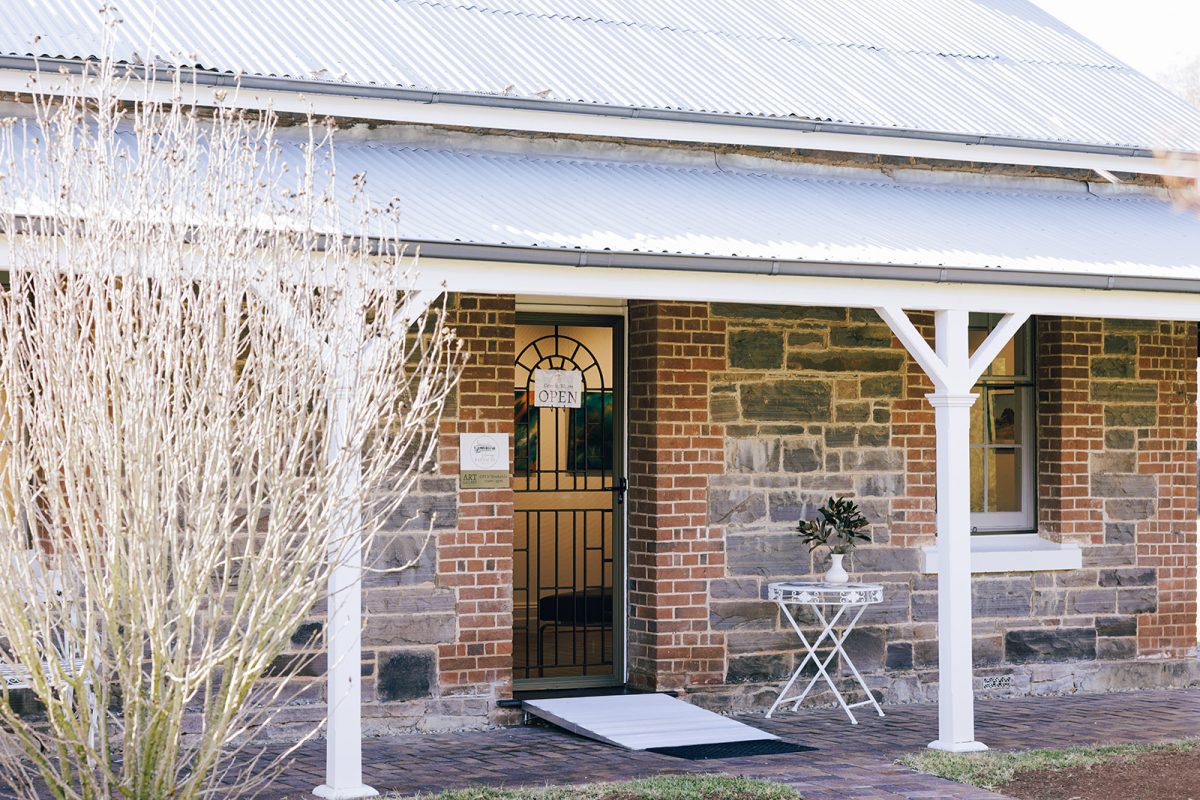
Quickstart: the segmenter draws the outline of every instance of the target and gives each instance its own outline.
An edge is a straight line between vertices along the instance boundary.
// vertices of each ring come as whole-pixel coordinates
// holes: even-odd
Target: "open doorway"
[[[622,340],[623,320],[620,316],[518,315],[514,388],[514,583],[513,668],[518,689],[575,688],[618,685],[623,682],[624,624],[622,576],[624,553],[624,432]]]

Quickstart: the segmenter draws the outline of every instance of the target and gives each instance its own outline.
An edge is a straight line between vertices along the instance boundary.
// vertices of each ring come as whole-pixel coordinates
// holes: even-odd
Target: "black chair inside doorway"
[[[611,589],[604,587],[593,587],[582,590],[574,590],[556,593],[540,598],[538,604],[538,655],[539,677],[543,677],[546,666],[545,653],[545,636],[548,629],[554,628],[556,637],[560,628],[582,629],[586,638],[588,632],[596,630],[603,631],[613,626],[613,606]],[[556,641],[555,650],[555,662],[552,666],[558,666],[558,650]]]

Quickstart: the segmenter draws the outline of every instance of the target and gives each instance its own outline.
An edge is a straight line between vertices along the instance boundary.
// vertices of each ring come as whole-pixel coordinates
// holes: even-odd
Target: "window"
[[[1033,324],[1031,320],[1025,324],[994,360],[974,388],[979,396],[971,410],[971,522],[974,533],[1032,531],[1036,528],[1035,410]],[[1001,315],[972,313],[970,317],[969,345],[972,353],[1001,319]]]

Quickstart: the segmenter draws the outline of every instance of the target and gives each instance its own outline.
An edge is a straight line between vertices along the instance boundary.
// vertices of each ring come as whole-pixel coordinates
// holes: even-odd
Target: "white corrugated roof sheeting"
[[[932,266],[1103,275],[1200,279],[1200,221],[1156,197],[1123,193],[1091,195],[1086,185],[1051,182],[1052,190],[1013,189],[901,183],[874,172],[805,175],[802,168],[760,169],[593,160],[561,156],[479,152],[397,144],[340,143],[336,151],[339,176],[365,172],[369,193],[377,205],[399,197],[402,235],[406,240],[542,248],[845,263]]]
[[[1200,114],[1025,0],[690,0],[442,0],[344,0],[302,4],[293,0],[120,0],[117,55],[129,60],[159,59],[224,72],[645,108],[815,120],[899,129],[1094,145],[1200,151]],[[0,53],[71,58],[96,55],[100,48],[100,25],[94,0],[11,0],[0,17]]]
[[[397,236],[407,243],[436,245],[440,255],[573,264],[595,253],[651,255],[662,267],[691,256],[743,260],[746,271],[770,271],[770,262],[802,262],[869,267],[876,278],[880,267],[926,267],[997,272],[1043,273],[1200,281],[1200,211],[1179,209],[1161,191],[1057,179],[1005,178],[976,173],[903,170],[890,175],[864,168],[834,167],[691,150],[582,143],[386,128],[371,131],[361,127],[338,133],[332,149],[323,145],[315,155],[318,187],[324,187],[334,164],[342,232],[355,232],[367,209],[397,208],[397,219],[369,214],[367,234]],[[286,189],[305,169],[306,129],[280,128],[277,160],[265,173]],[[43,140],[35,127],[21,129],[19,162],[39,177]],[[137,137],[123,130],[117,145],[129,155],[113,159],[119,165],[137,161]],[[29,209],[49,208],[54,199],[30,197]],[[275,222],[286,221],[285,205],[280,205]],[[725,262],[710,268],[740,268]],[[365,185],[366,205],[357,192]]]

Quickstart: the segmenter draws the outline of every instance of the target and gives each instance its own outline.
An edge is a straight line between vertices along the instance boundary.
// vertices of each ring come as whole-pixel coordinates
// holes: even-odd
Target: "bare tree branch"
[[[0,772],[11,787],[32,799],[40,782],[57,798],[246,796],[270,772],[271,758],[239,773],[232,755],[255,747],[255,736],[299,688],[287,679],[265,679],[299,625],[323,597],[331,568],[356,556],[353,531],[369,544],[433,459],[441,410],[461,370],[461,352],[438,307],[415,302],[412,263],[394,237],[395,218],[370,208],[363,191],[339,191],[328,133],[311,123],[302,142],[279,140],[272,116],[145,102],[127,108],[115,99],[123,77],[107,58],[86,77],[87,93],[63,99],[33,98],[34,117],[0,129],[0,224],[7,233],[11,260],[0,302],[0,540],[10,556],[0,571],[0,664],[22,669],[46,711],[43,718],[24,718],[0,702]]]

